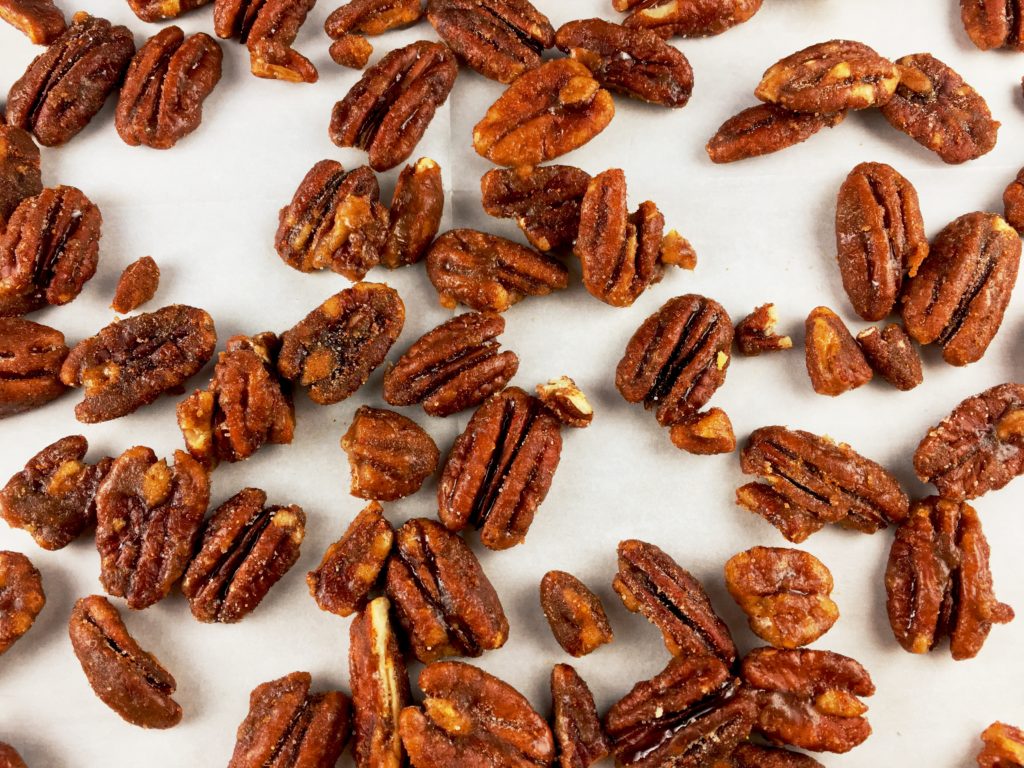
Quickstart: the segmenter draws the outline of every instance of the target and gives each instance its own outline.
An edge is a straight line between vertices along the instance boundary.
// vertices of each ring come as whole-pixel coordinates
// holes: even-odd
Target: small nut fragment
[[[613,641],[613,634],[600,598],[577,578],[564,571],[548,571],[540,582],[540,599],[542,610],[556,640],[566,653],[578,658],[589,654],[601,646]]]
[[[585,428],[592,422],[594,413],[592,407],[584,394],[570,377],[562,376],[543,384],[536,385],[536,394],[541,401],[558,419],[562,424],[577,428]]]
[[[802,143],[825,127],[832,128],[842,122],[847,114],[845,110],[828,113],[803,113],[793,112],[773,104],[760,104],[744,110],[725,121],[708,142],[705,149],[712,162],[722,164],[772,153]]]
[[[347,455],[351,471],[351,494],[359,498],[391,501],[411,495],[419,490],[426,478],[434,473],[440,456],[436,444],[420,426],[410,419],[393,411],[362,406],[356,412],[351,425],[341,440],[341,446]]]
[[[726,412],[716,407],[708,410],[690,415],[670,428],[670,438],[675,446],[681,450],[697,455],[714,455],[733,452],[736,447],[736,440],[731,421]]]
[[[121,274],[111,306],[118,313],[126,314],[133,311],[153,298],[159,286],[160,271],[158,266],[151,256],[144,256],[128,265]]]
[[[16,641],[29,631],[38,615],[45,605],[46,600],[40,574],[25,555],[11,551],[0,551],[0,656],[10,649]]]
[[[827,307],[819,306],[810,313],[805,324],[805,354],[806,368],[814,391],[820,394],[834,397],[861,386],[870,381],[874,373],[865,358],[864,354],[840,317]]]
[[[249,49],[251,73],[258,77],[311,83],[318,81],[318,72],[312,62],[291,47],[316,0],[215,0],[213,19],[215,33],[222,39],[236,38]]]
[[[1024,52],[1024,30],[1021,26],[1021,0],[960,0],[961,16],[963,25],[972,42],[981,50],[988,50],[996,48],[1007,48]]]
[[[1004,208],[1004,218],[1019,233],[1024,232],[1024,167],[1018,173],[1016,177],[1007,187],[1003,194]]]
[[[33,44],[42,45],[51,45],[66,31],[67,25],[63,14],[52,0],[0,0],[0,19],[24,33]]]
[[[664,39],[676,35],[684,37],[698,37],[718,35],[739,24],[746,22],[760,9],[763,0],[612,0],[613,7],[617,10],[624,11],[636,8],[624,22],[627,27],[650,29]]]
[[[865,357],[872,369],[901,391],[908,391],[919,385],[923,380],[921,359],[912,341],[900,325],[890,324],[880,331],[873,326],[858,333],[857,340]]]
[[[0,234],[5,229],[8,221],[22,200],[40,194],[43,189],[41,178],[41,161],[40,152],[29,133],[21,128],[0,123]],[[2,0],[0,0],[0,13],[2,13]]]
[[[1000,722],[996,722],[986,728],[981,735],[984,745],[977,758],[978,768],[1019,768],[1024,765],[1024,731],[1018,728]]]
[[[558,750],[560,768],[587,768],[610,754],[610,744],[603,731],[592,693],[586,683],[572,666],[565,664],[557,664],[552,668],[550,684],[553,711],[552,718],[553,731]]]
[[[768,303],[758,307],[736,325],[734,336],[739,351],[746,356],[757,356],[763,353],[785,350],[792,348],[792,339],[788,335],[780,336],[775,331],[777,316],[774,304]]]
[[[374,49],[363,35],[379,35],[389,30],[414,23],[423,16],[422,0],[348,0],[328,16],[323,29],[334,42],[330,48],[331,57],[338,64],[357,69],[364,67]]]
[[[399,175],[390,205],[388,230],[382,249],[380,260],[385,267],[392,269],[416,263],[424,258],[439,229],[444,209],[444,193],[440,165],[428,158],[421,158],[413,165],[407,165]]]
[[[20,318],[0,318],[0,419],[38,408],[59,397],[67,389],[59,377],[61,367],[68,354],[63,334],[55,329]]]

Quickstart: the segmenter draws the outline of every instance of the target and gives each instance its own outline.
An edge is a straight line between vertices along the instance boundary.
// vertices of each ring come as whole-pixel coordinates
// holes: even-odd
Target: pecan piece
[[[480,404],[491,395],[501,390],[518,370],[518,357],[510,349],[499,353],[500,342],[496,339],[504,330],[506,321],[498,315],[470,312],[455,317],[429,331],[414,343],[384,375],[383,398],[390,405],[402,406],[422,403],[425,412],[434,416],[446,416]]]
[[[0,741],[0,765],[4,768],[27,768],[26,764],[16,750],[8,744]]]
[[[413,165],[407,165],[399,175],[393,195],[389,211],[389,224],[385,241],[383,245],[380,260],[385,267],[392,269],[419,262],[424,258],[440,227],[444,205],[444,193],[440,165],[428,158],[421,158]]]
[[[333,60],[340,65],[360,69],[366,65],[373,48],[363,35],[379,35],[389,30],[414,23],[423,16],[422,0],[348,0],[328,16],[324,26],[325,32],[334,41],[329,50]]]
[[[553,713],[552,718],[554,738],[558,748],[560,768],[587,768],[610,754],[610,744],[603,731],[592,693],[586,683],[572,666],[565,664],[557,664],[552,669],[550,683]]]
[[[744,110],[725,121],[704,148],[712,162],[721,164],[772,153],[802,143],[825,127],[832,128],[842,122],[847,114],[845,110],[829,113],[797,113],[772,104],[760,104]]]
[[[540,582],[540,599],[542,610],[556,640],[566,653],[578,658],[589,654],[601,646],[613,641],[613,633],[599,597],[574,576],[564,571],[548,571]]]
[[[977,758],[978,768],[1019,768],[1024,765],[1024,730],[1002,723],[996,722],[986,728],[981,735],[984,745]]]
[[[88,681],[98,698],[128,723],[145,728],[165,729],[175,726],[182,718],[182,709],[172,697],[176,687],[175,679],[152,654],[143,650],[129,633],[117,609],[105,597],[94,595],[76,601],[69,623],[69,633],[72,646]]]
[[[20,128],[0,123],[0,234],[5,230],[8,221],[22,200],[42,193],[40,152],[29,133]]]
[[[923,376],[920,357],[911,340],[900,325],[890,324],[880,331],[874,326],[858,333],[857,342],[871,368],[899,390],[906,391],[913,389],[923,381]]]
[[[60,368],[68,353],[63,334],[55,329],[20,318],[0,318],[0,419],[40,407],[60,396],[67,389],[59,378]]]
[[[355,147],[368,152],[370,166],[378,172],[395,167],[410,156],[429,125],[437,109],[445,103],[458,73],[458,68],[453,54],[441,43],[418,41],[392,51],[364,73],[362,77],[333,108],[329,131],[330,138],[338,147]]]
[[[716,764],[715,768],[824,768],[821,763],[808,755],[780,748],[768,747],[748,742],[739,744],[729,757],[720,764]]]
[[[787,335],[780,336],[775,330],[777,318],[774,304],[768,303],[758,307],[736,325],[734,333],[736,344],[742,355],[749,356],[757,356],[763,353],[792,349],[792,338]]]
[[[814,391],[819,394],[835,397],[865,384],[871,380],[873,373],[861,349],[840,317],[827,307],[819,306],[812,310],[805,322],[805,357],[806,369]]]
[[[1004,209],[1004,218],[1019,233],[1024,231],[1024,167],[1018,173],[1015,179],[1006,188],[1003,195]],[[2,225],[2,216],[0,216],[0,225]]]
[[[357,410],[349,428],[341,439],[341,446],[347,455],[351,471],[351,494],[359,498],[391,501],[411,495],[419,490],[426,478],[433,474],[440,457],[436,444],[420,426],[410,419],[393,411],[362,406]]]
[[[903,318],[907,333],[921,344],[939,343],[943,348],[943,358],[951,365],[963,366],[977,361],[983,356],[999,328],[1017,276],[1021,253],[1021,240],[1014,229],[996,214],[976,212],[961,216],[942,230],[933,242],[929,257],[904,291]]]
[[[127,0],[129,6],[139,19],[146,22],[156,22],[176,18],[183,14],[205,5],[212,0]]]
[[[251,73],[258,77],[310,83],[317,82],[318,72],[312,62],[291,47],[316,0],[214,0],[214,32],[223,39],[236,38],[249,49]]]
[[[546,383],[537,385],[535,389],[537,396],[563,425],[576,428],[585,428],[593,421],[593,409],[585,395],[571,378],[567,376],[561,376]]]
[[[1019,0],[960,0],[961,17],[964,28],[973,43],[981,50],[987,50],[1004,47],[1024,52],[1024,27],[1022,27],[1022,8]]]
[[[500,648],[507,640],[509,625],[498,596],[473,552],[459,535],[452,533],[436,522],[425,518],[415,518],[403,525],[396,534],[397,546],[387,565],[386,589],[417,659],[426,664],[451,655],[479,656],[486,650]],[[412,753],[412,748],[407,741],[406,746]]]
[[[40,574],[27,557],[19,552],[7,551],[0,551],[0,656],[10,649],[16,641],[29,631],[46,602]]]
[[[133,311],[153,298],[159,286],[160,270],[155,261],[149,256],[144,256],[128,265],[123,271],[119,279],[111,306],[118,313],[126,314]]]
[[[67,27],[64,15],[52,0],[0,0],[0,18],[26,35],[32,44],[49,45],[55,42],[65,31]]]
[[[624,22],[627,27],[650,29],[661,37],[666,38],[675,35],[686,37],[698,37],[718,35],[739,24],[748,21],[760,8],[763,0],[612,0],[616,10],[624,11],[636,8]]]
[[[726,412],[719,408],[712,408],[706,411],[693,414],[672,425],[670,432],[670,438],[676,447],[689,453],[697,455],[714,455],[733,452],[736,447],[736,440],[731,421]]]

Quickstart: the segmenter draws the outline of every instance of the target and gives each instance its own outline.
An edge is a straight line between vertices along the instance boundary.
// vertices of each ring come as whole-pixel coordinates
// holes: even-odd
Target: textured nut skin
[[[440,43],[418,41],[392,51],[364,73],[362,77],[333,108],[329,130],[330,139],[339,147],[355,147],[367,151],[369,164],[374,170],[383,171],[399,165],[410,156],[432,120],[436,110],[446,101],[458,73],[457,63],[451,51]]]
[[[889,165],[878,163],[861,163],[852,170],[840,188],[837,199],[835,220],[837,256],[844,287],[854,309],[866,321],[882,320],[894,310],[905,276],[913,277],[930,251],[917,194],[912,184]]]
[[[357,411],[349,428],[341,439],[341,447],[347,454],[351,472],[351,494],[359,498],[389,501],[409,496],[419,490],[425,480],[435,471],[440,457],[438,449],[431,437],[411,419],[392,411],[362,405]]]
[[[128,265],[123,271],[119,279],[111,306],[118,313],[126,314],[133,311],[153,298],[159,286],[160,270],[155,261],[149,256],[144,256]]]
[[[733,452],[736,447],[736,440],[731,421],[726,412],[719,408],[712,408],[705,411],[694,414],[673,425],[670,430],[670,438],[675,446],[681,450],[697,455],[714,455]]]
[[[552,669],[550,683],[552,703],[552,728],[559,755],[558,763],[561,768],[587,768],[610,754],[610,744],[603,731],[592,693],[586,683],[572,666],[565,664],[556,664]]]
[[[715,764],[715,768],[824,768],[821,763],[808,755],[780,748],[762,746],[756,743],[740,743],[728,758],[720,763]]]
[[[585,395],[571,378],[567,376],[561,376],[546,383],[537,385],[535,389],[537,396],[563,425],[576,428],[586,428],[592,422],[594,413],[593,409]]]
[[[449,655],[479,656],[486,650],[498,649],[507,641],[509,625],[498,597],[475,555],[462,538],[436,522],[425,518],[416,518],[401,526],[396,535],[397,546],[388,563],[386,578],[386,590],[416,658],[427,665]],[[406,747],[412,754],[413,748],[406,741]]]
[[[847,114],[845,110],[829,113],[800,113],[791,111],[772,104],[759,104],[744,110],[725,121],[707,143],[705,149],[712,162],[722,164],[772,153],[802,143],[825,127],[832,128],[842,122]]]
[[[31,628],[36,618],[45,605],[46,600],[39,572],[25,555],[11,551],[0,551],[0,656],[4,653]]]
[[[923,380],[922,364],[917,350],[912,341],[900,325],[890,324],[880,331],[874,326],[858,333],[857,342],[871,368],[899,390],[908,391],[919,385]]]
[[[1001,47],[1024,51],[1024,28],[1020,27],[1021,10],[1020,0],[960,0],[960,6],[963,25],[972,42],[981,50],[988,50]]]
[[[0,765],[4,768],[27,768],[27,766],[18,753],[12,746],[0,741]]]
[[[422,0],[349,0],[329,15],[324,25],[325,32],[334,41],[330,48],[331,58],[340,65],[360,69],[366,65],[373,48],[363,35],[378,35],[395,28],[412,24],[423,16]]]
[[[496,338],[504,331],[505,321],[499,315],[470,312],[455,317],[426,333],[412,345],[384,375],[383,398],[390,405],[402,406],[422,403],[425,412],[434,416],[446,416],[477,405],[505,387],[518,369],[518,357],[510,350],[499,352],[500,343]]]
[[[41,159],[39,149],[28,132],[20,128],[0,123],[0,233],[4,230],[9,219],[23,199],[38,195],[43,189],[41,178]]]
[[[291,47],[316,0],[214,0],[214,29],[217,36],[226,39],[236,38],[249,49],[251,72],[258,77],[312,83],[318,80],[318,72],[312,62]]]
[[[735,327],[734,336],[737,347],[743,356],[757,356],[766,353],[792,349],[792,339],[787,335],[778,335],[775,330],[777,317],[774,304],[769,303],[760,306],[740,321]]]
[[[1004,218],[1019,233],[1024,231],[1024,167],[1018,173],[1016,177],[1007,187],[1003,194],[1004,210]]]
[[[473,130],[473,142],[477,153],[501,166],[532,166],[555,158],[587,143],[608,125],[614,114],[614,106],[610,92],[602,89],[585,66],[570,59],[556,59],[522,75],[497,99]]]
[[[30,131],[43,146],[58,146],[67,142],[81,131],[101,109],[107,98],[120,82],[136,49],[131,32],[125,26],[113,26],[107,21],[79,11],[65,32],[31,62],[22,77],[12,85],[7,97],[6,120],[8,124]]]
[[[866,384],[873,376],[873,371],[867,362],[861,349],[840,317],[827,307],[820,306],[812,310],[805,322],[805,357],[806,369],[815,393],[834,397]]]
[[[127,0],[129,6],[139,19],[146,22],[156,22],[176,18],[181,15],[208,4],[211,0]]]
[[[672,36],[699,37],[716,35],[750,19],[761,8],[762,0],[655,0],[649,3],[642,0],[613,0],[612,5],[617,10],[624,11],[636,8],[623,23],[628,27],[649,29],[664,38]]]
[[[41,450],[27,462],[24,469],[12,476],[0,493],[0,515],[10,526],[26,530],[41,548],[56,551],[66,546],[95,522],[95,494],[100,483],[109,471],[113,460],[106,456],[93,465],[83,462],[89,444],[84,436],[75,435],[62,438]]]
[[[440,165],[429,158],[421,158],[413,165],[407,165],[399,175],[393,195],[389,211],[389,224],[380,260],[385,267],[392,269],[416,263],[424,258],[439,229],[444,210],[444,192]]]
[[[613,633],[600,599],[576,577],[564,571],[548,571],[540,582],[540,601],[542,610],[556,640],[566,653],[577,658],[587,655],[601,646],[613,640]]]
[[[65,32],[67,25],[63,14],[52,0],[0,0],[0,20],[5,21],[26,35],[33,44],[42,45],[50,45]]]
[[[984,745],[977,757],[978,768],[1018,768],[1024,765],[1024,730],[1003,723],[996,722],[986,728],[981,735]]]
[[[68,353],[63,334],[55,329],[20,318],[0,318],[0,419],[38,408],[55,399],[65,392],[66,388],[59,378],[60,368]]]
[[[153,655],[143,650],[129,633],[117,609],[104,597],[95,595],[78,599],[71,614],[69,632],[72,646],[88,681],[98,698],[128,723],[145,728],[164,729],[172,727],[181,721],[182,709],[172,697],[176,687],[176,680]]]
[[[921,344],[939,343],[943,349],[943,358],[952,365],[963,366],[977,361],[983,356],[999,328],[1017,276],[1021,253],[1021,240],[1014,229],[996,214],[976,212],[959,217],[940,232],[933,242],[929,257],[906,287],[903,299],[903,321],[908,334]]]

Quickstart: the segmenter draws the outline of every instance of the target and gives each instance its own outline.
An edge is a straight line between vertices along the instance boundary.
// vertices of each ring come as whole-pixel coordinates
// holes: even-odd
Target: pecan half
[[[747,742],[737,746],[727,760],[715,765],[715,768],[824,768],[821,763],[808,755],[780,748],[769,747]]]
[[[1001,47],[1024,51],[1024,27],[1022,27],[1022,11],[1020,0],[960,0],[961,16],[963,25],[972,42],[981,50],[988,50]]]
[[[880,331],[874,326],[858,333],[857,342],[871,368],[899,390],[908,391],[919,385],[923,380],[921,359],[913,343],[901,326],[894,324],[890,324]]]
[[[768,303],[758,307],[735,326],[734,338],[739,351],[746,356],[757,356],[763,353],[792,349],[792,340],[790,336],[777,334],[775,328],[777,321],[777,316],[774,304]]]
[[[686,37],[699,37],[716,35],[750,19],[761,8],[762,0],[613,0],[613,6],[618,10],[624,11],[636,8],[624,22],[625,26],[650,29],[663,38],[675,35]]]
[[[560,768],[587,768],[610,754],[610,744],[603,731],[592,693],[586,683],[571,665],[557,663],[552,669],[550,683],[553,713],[552,717],[553,733],[558,749]]]
[[[128,265],[123,271],[119,279],[111,306],[118,313],[126,314],[133,311],[153,298],[159,286],[160,270],[155,261],[149,256],[144,256]]]
[[[8,221],[22,200],[40,194],[43,189],[41,178],[41,161],[40,152],[29,133],[20,128],[0,123],[0,234],[5,230]]]
[[[585,395],[571,378],[567,376],[561,376],[546,383],[537,385],[535,389],[537,396],[563,425],[576,428],[585,428],[592,422],[594,413],[593,409]]]
[[[7,551],[0,551],[0,656],[4,653],[31,628],[46,602],[40,574],[27,557],[19,552]]]
[[[873,371],[867,362],[861,349],[840,317],[827,307],[819,306],[812,310],[805,322],[805,365],[813,388],[816,393],[834,397],[866,384],[873,376]]]
[[[1015,179],[1006,188],[1003,195],[1004,209],[1004,218],[1019,233],[1024,232],[1024,167],[1018,173]],[[0,217],[0,224],[2,224],[2,217]]]
[[[325,32],[334,42],[330,48],[331,58],[340,65],[360,69],[366,65],[373,48],[363,35],[379,35],[389,30],[414,23],[423,16],[422,0],[349,0],[329,15],[324,25]]]
[[[540,582],[540,601],[542,610],[556,640],[566,653],[578,658],[589,654],[601,646],[613,641],[613,634],[600,598],[574,576],[564,571],[548,571]]]
[[[224,39],[236,38],[249,49],[251,73],[258,77],[312,83],[318,80],[318,72],[312,62],[291,47],[316,0],[214,0],[214,28],[217,35]]]
[[[832,128],[842,122],[847,114],[845,110],[829,113],[797,113],[772,104],[760,104],[744,110],[724,122],[708,142],[705,149],[712,162],[721,164],[772,153],[802,143],[825,127]]]
[[[183,14],[205,5],[212,0],[127,0],[130,7],[139,19],[146,22],[157,22],[178,17]]]
[[[481,179],[481,192],[483,209],[491,216],[514,219],[532,246],[541,251],[559,250],[572,244],[575,240],[579,228],[580,206],[591,178],[589,174],[578,168],[562,164],[538,167],[523,166],[509,169],[502,168],[489,170]]]
[[[392,269],[419,262],[424,258],[439,229],[444,209],[444,192],[440,166],[429,158],[421,158],[413,165],[407,165],[398,176],[389,211],[389,225],[380,260],[385,267]]]
[[[10,745],[0,741],[0,766],[7,768],[28,768],[26,764],[16,750]]]
[[[349,428],[341,439],[341,446],[347,455],[351,471],[351,494],[359,498],[391,501],[411,495],[419,490],[426,478],[433,474],[440,458],[438,448],[429,435],[411,419],[392,411],[360,405]]]
[[[0,20],[5,21],[26,35],[33,44],[42,45],[49,45],[56,41],[65,31],[67,27],[64,15],[52,0],[0,0]]]
[[[0,318],[0,419],[37,408],[50,402],[65,392],[66,388],[59,378],[61,366],[68,353],[63,334],[55,329],[20,318]]]
[[[1002,723],[996,722],[986,728],[981,737],[985,745],[977,757],[978,768],[1018,768],[1024,765],[1024,730]]]
[[[706,411],[693,414],[672,425],[670,431],[670,438],[676,447],[689,453],[697,455],[715,455],[734,452],[736,445],[736,439],[731,421],[726,412],[719,408],[711,408]]]

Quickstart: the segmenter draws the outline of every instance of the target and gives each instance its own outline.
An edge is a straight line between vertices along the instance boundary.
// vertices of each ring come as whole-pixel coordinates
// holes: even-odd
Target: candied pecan
[[[525,72],[541,65],[541,51],[554,47],[555,32],[547,17],[539,11],[527,0],[428,0],[426,16],[443,41],[452,49],[459,60],[486,77],[506,84],[510,83]]]
[[[389,224],[386,238],[382,247],[380,261],[386,268],[393,269],[418,262],[423,259],[440,226],[444,205],[444,193],[440,166],[430,158],[421,158],[413,165],[407,165],[399,175],[393,195],[389,211]]]
[[[775,328],[777,321],[777,316],[774,304],[768,303],[758,307],[735,326],[734,337],[739,351],[746,356],[757,356],[762,353],[792,349],[792,339],[789,335],[781,336],[776,333]]]
[[[330,139],[339,147],[354,147],[368,151],[369,164],[374,170],[383,171],[395,167],[410,156],[429,125],[437,109],[445,103],[458,73],[456,61],[447,47],[436,42],[419,41],[392,51],[364,73],[362,77],[333,108],[329,130]]]
[[[1018,728],[997,721],[985,729],[981,737],[985,745],[977,757],[978,768],[1019,768],[1024,765],[1024,731]]]
[[[613,640],[613,633],[599,597],[574,576],[566,572],[553,570],[546,573],[540,582],[540,599],[542,610],[556,640],[566,653],[578,658],[589,654],[601,646]]]
[[[19,552],[7,551],[0,551],[0,655],[7,651],[19,639],[30,630],[36,618],[43,608],[46,601],[40,574],[27,557]]]
[[[961,216],[945,228],[934,240],[929,257],[904,289],[903,320],[908,334],[921,344],[939,343],[943,348],[943,358],[952,365],[963,366],[977,361],[983,356],[999,328],[1017,276],[1021,253],[1021,240],[1014,229],[996,214],[976,212]]]
[[[555,758],[554,741],[547,723],[531,706],[526,698],[508,684],[476,667],[461,662],[448,661],[431,663],[419,674],[418,683],[426,697],[422,707],[405,707],[400,717],[400,734],[414,768],[450,768],[457,765],[473,768],[500,766],[504,768],[533,768],[550,765]]]
[[[731,665],[736,658],[736,649],[728,628],[715,612],[709,598],[699,581],[657,546],[637,540],[624,540],[618,546],[618,571],[612,585],[628,610],[640,613],[661,630],[666,646],[674,656],[697,656],[709,654]]]
[[[585,66],[569,58],[549,61],[517,78],[487,111],[483,119],[474,127],[473,140],[477,153],[499,165],[512,166],[535,165],[562,155],[587,143],[609,124],[614,114],[614,105],[610,93],[602,88]]]
[[[55,329],[20,318],[0,318],[0,419],[40,407],[60,396],[66,389],[59,377],[60,368],[68,353],[63,334]]]
[[[0,515],[10,526],[25,529],[41,548],[56,551],[66,546],[95,522],[95,494],[100,483],[109,471],[113,460],[107,456],[92,465],[82,462],[89,447],[86,437],[76,435],[65,437],[42,449],[27,462],[24,469],[12,477],[0,493]]]
[[[440,456],[436,445],[429,435],[414,421],[393,411],[362,406],[356,412],[349,428],[341,439],[341,446],[347,455],[351,471],[351,494],[359,498],[389,501],[412,495],[435,470]]]
[[[855,110],[882,106],[891,99],[899,81],[899,71],[894,63],[882,57],[870,47],[862,43],[845,40],[834,40],[807,47],[781,60],[767,70],[755,91],[755,96],[762,101],[776,104],[793,112],[833,113],[848,109]]]
[[[733,751],[729,758],[720,764],[716,764],[714,768],[824,768],[821,763],[808,755],[780,748],[768,747],[747,742],[739,744]]]
[[[97,522],[96,546],[101,558],[100,581],[108,594],[125,598],[130,609],[143,609],[165,598],[186,568],[209,502],[209,480],[206,470],[185,452],[176,450],[174,466],[169,466],[165,460],[157,461],[153,450],[138,445],[127,450],[115,460],[95,496]]]
[[[434,416],[446,416],[477,405],[504,387],[518,370],[518,357],[510,349],[499,353],[500,342],[495,339],[504,331],[506,321],[498,315],[469,312],[450,319],[425,334],[406,350],[393,367],[385,372],[383,384],[383,397],[388,404],[400,406],[422,403],[425,412]]]
[[[379,35],[389,30],[414,23],[423,16],[422,0],[348,0],[328,17],[324,26],[325,32],[334,42],[330,48],[331,58],[340,65],[360,69],[365,66],[373,49],[363,35]]]
[[[486,650],[500,648],[507,640],[509,625],[498,597],[475,555],[459,535],[450,532],[436,522],[425,518],[415,518],[403,525],[396,534],[396,550],[389,560],[386,577],[386,590],[418,660],[426,664],[451,655],[479,656]]]
[[[686,37],[699,37],[716,35],[750,19],[761,8],[762,0],[612,0],[616,10],[625,11],[636,8],[624,22],[625,26],[650,29],[661,37],[666,38],[675,35]]]
[[[146,22],[157,22],[174,18],[207,4],[212,0],[127,0],[128,4],[139,19]]]
[[[5,768],[27,768],[27,766],[18,753],[12,746],[0,741],[0,767]]]
[[[579,228],[580,206],[591,178],[589,174],[579,168],[563,165],[552,165],[540,167],[523,166],[509,169],[502,168],[489,170],[481,179],[482,206],[489,215],[501,218],[514,218],[531,245],[541,251],[557,250],[574,242]]]
[[[835,397],[865,384],[871,380],[873,373],[861,349],[840,317],[827,307],[819,306],[812,310],[805,322],[805,357],[806,369],[814,391],[820,394]]]
[[[610,744],[603,731],[592,693],[586,683],[572,666],[565,664],[557,664],[552,669],[550,683],[553,713],[552,718],[554,738],[558,748],[560,768],[587,768],[610,754]]]
[[[1024,27],[1022,27],[1022,8],[1020,0],[960,0],[962,22],[966,32],[974,44],[982,50],[1004,47],[1024,52]]]
[[[76,418],[85,423],[94,423],[121,417],[155,401],[161,394],[175,392],[211,358],[216,344],[216,333],[212,318],[204,310],[184,305],[171,305],[149,313],[144,313],[111,323],[92,337],[82,340],[71,350],[62,366],[60,374],[62,382],[69,386],[84,386],[84,400],[75,407]]]
[[[332,296],[282,336],[282,345],[277,364],[279,373],[286,379],[307,387],[310,399],[322,405],[339,402],[353,394],[382,362],[403,328],[405,316],[404,304],[396,291],[385,284],[360,282]]]
[[[175,679],[152,654],[143,650],[129,633],[117,609],[105,597],[94,595],[76,601],[69,623],[69,633],[73,649],[92,688],[98,698],[128,723],[145,728],[167,729],[181,721],[182,709],[172,697],[176,687]]]
[[[556,417],[564,425],[577,428],[585,428],[593,421],[593,409],[585,395],[571,378],[567,376],[561,376],[546,383],[537,385],[535,389],[537,396]]]
[[[249,49],[251,73],[258,77],[312,83],[318,80],[318,72],[312,62],[291,47],[316,0],[214,0],[214,28],[217,35],[224,39],[236,38]]]
[[[257,686],[250,694],[249,711],[237,731],[236,744],[227,768],[333,768],[347,743],[350,732],[350,701],[341,691],[310,693],[312,679],[308,672],[293,672],[283,677]]]
[[[616,387],[628,403],[643,403],[648,410],[655,408],[659,425],[671,426],[700,410],[725,380],[733,334],[732,322],[726,311],[718,302],[699,295],[691,294],[671,299],[645,321],[630,339],[616,372]]]
[[[1016,177],[1007,187],[1003,194],[1004,210],[1004,218],[1019,233],[1024,231],[1024,167],[1018,173]],[[2,225],[2,216],[0,216],[0,225]]]
[[[0,317],[25,314],[48,305],[62,305],[74,300],[96,271],[102,217],[98,208],[76,187],[59,186],[45,189],[38,195],[23,200],[7,222],[7,228],[0,237]]]
[[[35,196],[42,192],[40,152],[29,133],[20,128],[0,123],[0,234],[4,231],[8,221],[23,199]]]
[[[874,326],[858,333],[857,341],[870,367],[899,390],[906,391],[913,389],[923,381],[923,376],[920,357],[911,340],[900,325],[890,324],[880,331]]]
[[[159,286],[160,270],[155,261],[149,256],[144,256],[128,265],[123,271],[119,279],[111,306],[116,312],[124,314],[133,311],[153,298]]]
[[[568,287],[568,269],[559,261],[546,253],[540,253],[501,237],[470,229],[455,229],[442,234],[431,245],[426,259],[428,276],[438,293],[443,306],[453,308],[462,303],[477,311],[502,312],[528,296],[541,296]]]
[[[731,421],[726,412],[719,408],[712,408],[706,411],[692,414],[672,426],[670,430],[670,438],[676,447],[689,453],[699,455],[713,455],[733,452],[736,447],[736,440]]]
[[[772,153],[802,143],[825,127],[832,128],[842,122],[847,114],[845,110],[828,113],[797,113],[772,104],[760,104],[744,110],[725,121],[708,142],[705,149],[712,162],[721,164]]]
[[[43,146],[57,146],[65,143],[79,133],[101,109],[110,93],[118,86],[135,52],[134,40],[129,29],[123,26],[113,26],[107,21],[79,11],[73,18],[73,23],[39,56],[30,63],[23,76],[12,85],[7,98],[6,120],[9,125],[20,127],[33,133]]]
[[[56,41],[65,31],[67,26],[63,13],[51,0],[0,0],[0,18],[26,35],[33,44],[42,45],[49,45]]]

